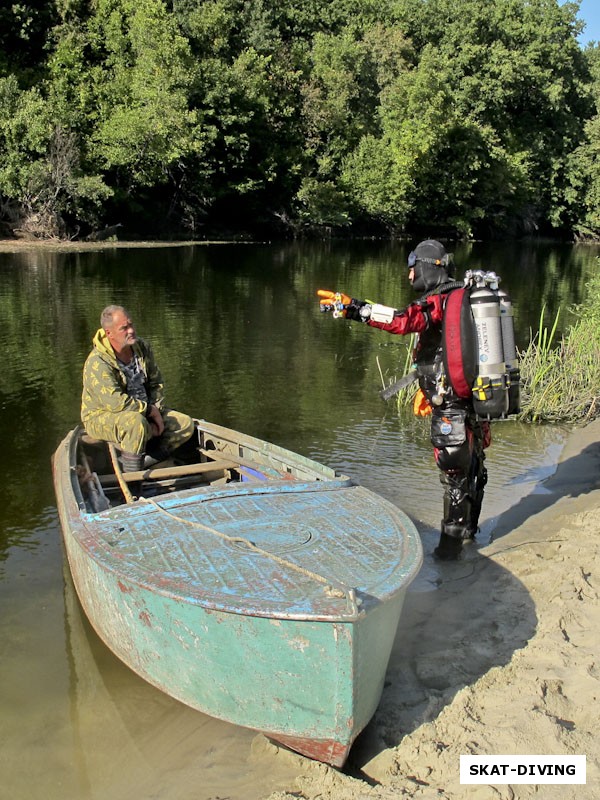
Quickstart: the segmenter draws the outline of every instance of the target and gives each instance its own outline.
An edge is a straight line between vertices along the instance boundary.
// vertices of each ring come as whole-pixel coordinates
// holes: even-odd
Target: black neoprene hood
[[[417,245],[414,251],[410,253],[408,260],[409,267],[414,269],[413,289],[420,293],[428,291],[448,281],[452,274],[451,260],[443,245],[438,240],[424,240]]]

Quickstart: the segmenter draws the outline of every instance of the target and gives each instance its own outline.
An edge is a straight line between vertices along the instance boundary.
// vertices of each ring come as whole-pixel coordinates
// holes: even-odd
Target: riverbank
[[[257,758],[294,761],[299,771],[295,787],[271,795],[269,800],[389,800],[401,797],[446,800],[476,799],[518,800],[532,797],[571,800],[597,797],[600,777],[600,744],[597,733],[600,668],[597,631],[600,627],[600,419],[571,435],[554,475],[499,518],[491,544],[469,550],[459,564],[444,565],[437,591],[409,593],[396,640],[382,702],[371,724],[356,743],[345,774],[287,752],[257,737]],[[485,755],[504,754],[587,755],[587,785],[461,785],[459,779],[460,754]]]
[[[121,241],[114,239],[91,241],[75,241],[50,239],[46,240],[24,239],[0,239],[0,253],[16,253],[34,250],[41,250],[58,252],[91,251],[118,249],[136,249],[200,246],[222,244],[244,244],[246,241],[233,241],[218,240],[212,241],[200,240],[164,241],[149,240],[131,241]]]

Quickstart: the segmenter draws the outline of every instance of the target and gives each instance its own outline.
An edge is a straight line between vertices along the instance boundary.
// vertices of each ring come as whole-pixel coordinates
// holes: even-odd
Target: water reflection
[[[90,632],[63,576],[62,554],[51,480],[50,456],[68,429],[78,423],[82,368],[102,308],[113,301],[129,306],[141,335],[151,338],[166,380],[168,400],[173,406],[272,441],[342,470],[403,508],[418,524],[428,553],[432,549],[441,516],[442,493],[429,442],[429,425],[380,400],[381,372],[387,380],[402,373],[406,352],[405,340],[320,316],[315,298],[316,288],[333,288],[400,307],[412,298],[406,277],[407,245],[366,242],[352,244],[230,245],[75,252],[39,250],[0,255],[0,401],[1,483],[4,501],[0,504],[1,700],[0,756],[5,790],[10,797],[78,798],[132,795],[134,785],[144,787],[140,799],[164,793],[176,772],[181,798],[203,796],[252,797],[241,773],[249,775],[256,798],[269,793],[278,777],[268,755],[252,767],[254,735],[188,711],[144,683],[118,663]],[[515,301],[518,343],[525,345],[530,325],[536,328],[542,303],[551,319],[560,310],[565,325],[571,304],[581,302],[585,281],[596,264],[597,248],[542,245],[476,243],[456,247],[456,264],[496,269]],[[490,476],[482,517],[481,544],[493,537],[495,520],[504,510],[535,489],[536,482],[553,468],[566,431],[556,427],[533,427],[505,421],[494,425],[494,443],[487,456]],[[429,558],[413,591],[430,591],[441,577]]]
[[[80,608],[66,563],[64,593],[65,599],[66,651],[69,662],[69,703],[74,739],[73,744],[75,769],[62,776],[63,787],[65,779],[71,784],[68,791],[57,795],[61,800],[106,797],[122,800],[173,795],[173,774],[178,775],[176,797],[243,797],[252,800],[293,780],[293,770],[279,765],[256,745],[254,733],[203,715],[177,702],[139,678],[112,654],[96,636]]]

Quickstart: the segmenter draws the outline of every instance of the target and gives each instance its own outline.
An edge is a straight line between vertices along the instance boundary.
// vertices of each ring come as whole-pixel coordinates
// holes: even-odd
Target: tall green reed
[[[577,319],[556,345],[553,345],[559,318],[558,313],[550,329],[545,324],[543,308],[538,331],[531,335],[528,347],[519,354],[522,384],[520,419],[533,422],[558,422],[575,423],[589,420],[600,414],[600,274],[596,274],[586,285],[586,301],[575,309]]]

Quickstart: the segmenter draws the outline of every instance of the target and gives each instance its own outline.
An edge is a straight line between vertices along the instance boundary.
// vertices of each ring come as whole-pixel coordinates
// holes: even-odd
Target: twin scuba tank
[[[451,291],[447,298],[442,333],[442,350],[445,374],[455,393],[462,398],[472,398],[474,409],[479,417],[485,419],[498,419],[520,412],[520,377],[515,342],[512,304],[509,295],[498,288],[499,278],[494,272],[467,271],[462,289]]]

